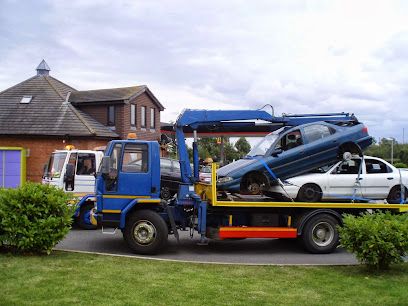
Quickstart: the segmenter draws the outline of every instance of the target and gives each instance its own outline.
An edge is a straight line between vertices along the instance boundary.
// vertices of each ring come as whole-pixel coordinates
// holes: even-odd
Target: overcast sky
[[[258,108],[266,104],[274,105],[275,114],[290,113],[352,112],[369,127],[370,134],[376,137],[393,137],[402,142],[403,128],[407,128],[404,141],[408,141],[408,114],[407,109],[408,87],[408,1],[271,1],[221,1],[135,1],[39,1],[18,1],[0,0],[0,91],[34,75],[36,67],[44,57],[51,68],[51,75],[79,90],[128,86],[146,84],[167,109],[162,114],[162,121],[175,120],[178,113],[184,108],[227,109]]]

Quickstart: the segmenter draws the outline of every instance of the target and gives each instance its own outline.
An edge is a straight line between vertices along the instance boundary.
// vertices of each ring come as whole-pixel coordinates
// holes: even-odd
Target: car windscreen
[[[47,177],[58,178],[60,177],[67,154],[68,153],[62,152],[58,153],[53,153],[50,158],[47,169],[47,173],[44,175]]]
[[[266,136],[256,145],[253,148],[247,155],[252,157],[255,156],[263,156],[269,150],[272,145],[277,139],[278,138],[280,133],[285,129],[281,128],[271,133]]]
[[[211,172],[211,167],[209,166],[203,166],[200,170],[201,173],[211,173],[212,171]]]

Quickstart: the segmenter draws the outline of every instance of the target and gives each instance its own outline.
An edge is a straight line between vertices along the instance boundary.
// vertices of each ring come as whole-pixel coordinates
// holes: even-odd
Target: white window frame
[[[136,125],[136,106],[135,104],[131,104],[130,107],[130,125],[133,127],[137,126]]]
[[[155,110],[154,108],[150,108],[150,129],[155,129]]]
[[[141,128],[146,128],[146,106],[141,106]]]

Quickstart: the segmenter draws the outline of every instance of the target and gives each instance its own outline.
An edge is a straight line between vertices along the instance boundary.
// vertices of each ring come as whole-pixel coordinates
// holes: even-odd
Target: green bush
[[[17,252],[45,253],[49,254],[54,246],[67,234],[71,226],[73,214],[75,207],[66,204],[71,200],[71,196],[65,193],[61,190],[52,186],[33,183],[26,183],[22,187],[15,189],[0,189],[0,247]]]
[[[342,247],[355,254],[358,260],[366,265],[371,269],[388,269],[391,264],[395,263],[399,263],[403,261],[403,256],[406,256],[408,251],[408,214],[394,215],[389,212],[384,213],[379,211],[372,214],[366,213],[359,216],[349,215],[343,215],[343,226],[339,227],[340,241]]]
[[[397,168],[408,168],[407,164],[400,162],[396,162],[398,163],[394,163],[394,166]]]

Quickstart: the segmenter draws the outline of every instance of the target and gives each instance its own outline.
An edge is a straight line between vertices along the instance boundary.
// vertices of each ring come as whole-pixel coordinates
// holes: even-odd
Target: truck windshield
[[[68,153],[62,152],[58,152],[60,153],[53,153],[50,158],[47,169],[46,177],[58,178],[61,176],[61,172],[63,168],[67,154]]]
[[[284,129],[285,128],[281,128],[271,133],[266,136],[256,145],[253,148],[247,155],[252,157],[255,156],[261,156],[265,155],[267,151],[271,148],[272,144],[276,141],[279,136],[279,135]]]

